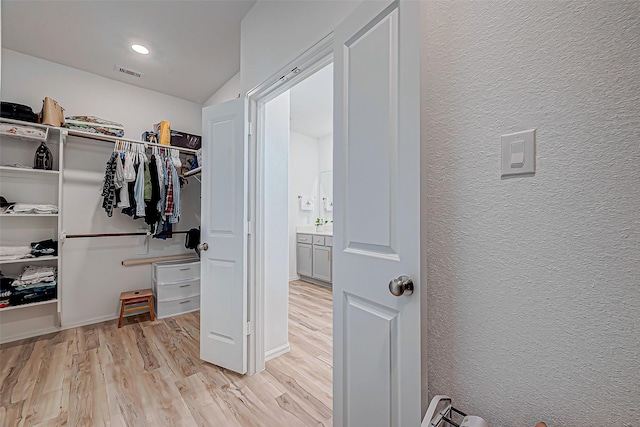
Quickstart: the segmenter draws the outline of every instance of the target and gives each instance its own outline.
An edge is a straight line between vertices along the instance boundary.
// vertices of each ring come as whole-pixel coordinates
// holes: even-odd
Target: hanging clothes
[[[135,216],[140,217],[145,217],[144,185],[144,172],[145,166],[144,162],[141,162],[138,167],[137,172],[137,176],[135,184],[135,197],[136,209]]]
[[[103,201],[102,206],[109,217],[113,216],[113,210],[116,200],[115,187],[116,159],[118,154],[114,151],[106,164],[105,176],[102,193]]]

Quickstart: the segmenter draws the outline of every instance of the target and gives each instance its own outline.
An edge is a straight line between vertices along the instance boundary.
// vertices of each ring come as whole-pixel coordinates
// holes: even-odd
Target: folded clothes
[[[43,256],[57,256],[58,242],[51,239],[47,239],[49,240],[45,240],[38,242],[31,242],[31,255],[36,257]]]
[[[19,203],[15,203],[13,206],[9,207],[6,211],[7,214],[54,214],[58,213],[58,207],[54,205],[44,204],[35,204]]]
[[[33,257],[31,254],[31,247],[25,246],[0,246],[0,260],[14,260]]]
[[[94,133],[99,133],[107,135],[120,137],[124,136],[125,131],[122,124],[110,121],[93,116],[69,116],[65,118],[65,123],[63,126],[70,129]]]
[[[25,266],[21,274],[17,278],[17,280],[24,281],[29,281],[35,279],[41,279],[52,276],[55,276],[56,272],[56,268],[48,266]]]
[[[54,287],[57,285],[57,281],[55,278],[51,281],[41,281],[30,284],[16,284],[21,281],[17,280],[13,282],[13,293],[20,291],[24,291],[26,290],[44,288]]]

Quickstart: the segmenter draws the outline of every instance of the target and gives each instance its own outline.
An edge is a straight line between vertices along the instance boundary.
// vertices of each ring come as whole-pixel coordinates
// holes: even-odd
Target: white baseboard
[[[102,322],[114,320],[119,318],[119,314],[110,314],[108,315],[102,316],[89,319],[86,319],[69,323],[65,323],[61,329],[62,330],[85,326]],[[128,314],[131,315],[133,314]]]
[[[265,362],[284,354],[290,351],[290,345],[287,341],[287,343],[281,346],[266,352],[265,355]]]
[[[290,276],[289,281],[293,281],[300,280],[300,276],[298,275],[292,277],[291,278]]]
[[[49,327],[51,328],[41,329],[20,334],[11,336],[5,336],[3,335],[0,339],[0,344],[3,344],[29,338],[35,337],[52,333],[58,332],[62,329],[55,327]]]

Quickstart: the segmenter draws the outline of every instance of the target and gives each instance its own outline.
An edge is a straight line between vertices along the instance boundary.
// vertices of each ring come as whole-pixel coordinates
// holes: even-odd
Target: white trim
[[[287,353],[290,351],[290,345],[287,341],[287,343],[281,346],[266,352],[264,356],[265,362],[270,360]]]
[[[265,323],[264,274],[265,257],[264,244],[264,232],[266,228],[264,213],[264,108],[266,103],[288,90],[333,61],[333,33],[331,33],[255,88],[247,93],[249,120],[256,132],[249,136],[249,171],[248,220],[255,222],[256,232],[248,238],[248,261],[247,265],[249,282],[248,297],[248,320],[255,322],[255,334],[249,336],[248,349],[248,374],[252,375],[265,369],[266,356],[264,350]],[[300,70],[293,74],[292,69]]]
[[[7,337],[3,335],[0,340],[0,344],[4,344],[21,340],[35,337],[52,333],[60,332],[62,329],[54,327],[48,327],[50,328],[41,329],[20,334]]]

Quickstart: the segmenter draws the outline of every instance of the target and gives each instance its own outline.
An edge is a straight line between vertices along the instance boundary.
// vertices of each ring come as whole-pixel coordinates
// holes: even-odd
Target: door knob
[[[208,250],[209,246],[208,243],[204,242],[206,243],[201,243],[197,245],[197,248],[199,252]]]
[[[409,295],[413,294],[414,286],[412,279],[406,275],[402,275],[397,278],[390,281],[389,284],[389,289],[392,295],[398,297],[404,294]]]

